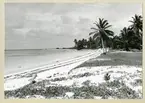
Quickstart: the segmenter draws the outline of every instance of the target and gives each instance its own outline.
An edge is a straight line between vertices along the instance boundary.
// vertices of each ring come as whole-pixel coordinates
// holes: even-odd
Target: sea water
[[[45,65],[52,64],[56,62],[63,61],[61,60],[66,60],[70,58],[72,58],[83,55],[91,51],[92,50],[80,50],[80,51],[73,49],[22,49],[18,50],[19,49],[15,50],[5,50],[5,64],[4,75],[6,75],[14,73],[21,72],[27,70],[33,69],[37,67]]]

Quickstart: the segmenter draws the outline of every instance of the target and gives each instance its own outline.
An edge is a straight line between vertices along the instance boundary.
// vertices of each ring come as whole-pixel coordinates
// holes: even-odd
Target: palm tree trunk
[[[103,49],[103,54],[104,52],[104,45],[103,38],[101,38],[102,47]]]

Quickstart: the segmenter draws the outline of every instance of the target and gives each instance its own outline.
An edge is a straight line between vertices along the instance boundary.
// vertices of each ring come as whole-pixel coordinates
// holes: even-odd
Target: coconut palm
[[[88,44],[90,49],[92,49],[93,40],[92,37],[89,37],[89,41]]]
[[[123,49],[124,47],[126,51],[129,51],[128,44],[129,44],[128,40],[129,38],[127,37],[129,37],[128,33],[128,29],[125,27],[120,31],[121,33],[120,34],[122,45],[123,43]]]
[[[105,49],[104,48],[106,41],[110,39],[110,37],[114,35],[114,32],[108,29],[108,28],[112,26],[113,25],[109,25],[108,21],[103,19],[104,18],[100,19],[102,18],[99,18],[99,22],[95,22],[94,24],[96,25],[96,29],[95,27],[90,28],[94,30],[93,32],[89,33],[89,35],[92,35],[93,33],[93,39],[97,40],[95,41],[99,40],[100,41],[99,44],[100,42],[103,49],[103,52],[106,52],[104,51]]]
[[[77,43],[78,43],[76,38],[75,40],[74,38],[75,48],[77,48]]]
[[[129,47],[131,47],[131,42],[134,42],[133,45],[135,42],[134,36],[135,37],[133,30],[131,29],[133,28],[128,28],[124,27],[121,31],[120,35],[121,41],[123,45],[123,48],[128,51],[129,51]]]
[[[121,40],[120,36],[116,36],[118,35],[114,36],[112,40],[113,44],[112,47],[113,45],[113,49],[118,49],[122,48],[121,44]]]
[[[132,23],[131,27],[134,31],[136,34],[137,35],[139,35],[142,39],[142,30],[143,26],[141,25],[143,25],[143,21],[142,16],[138,15],[134,15],[136,16],[132,17],[133,20],[128,21]]]

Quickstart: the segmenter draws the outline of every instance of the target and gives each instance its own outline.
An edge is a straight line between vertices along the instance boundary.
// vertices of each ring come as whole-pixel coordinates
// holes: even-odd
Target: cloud
[[[56,3],[58,4],[52,3],[47,4],[39,3],[41,4],[36,4],[30,3],[32,4],[25,3],[27,4],[16,3],[10,4],[12,3],[9,3],[5,4],[5,8],[6,36],[6,47],[7,49],[12,48],[45,48],[58,47],[58,46],[62,47],[73,46],[73,39],[77,38],[78,39],[87,38],[92,26],[96,26],[92,24],[99,18],[103,18],[107,19],[110,24],[112,24],[112,28],[111,29],[116,33],[114,34],[118,35],[121,29],[125,26],[126,26],[130,25],[129,20],[136,14],[142,14],[142,4],[132,3],[128,4],[123,3],[117,4],[118,3],[102,4],[104,3],[98,4],[69,4],[61,3],[63,4]],[[48,45],[43,46],[43,43]]]

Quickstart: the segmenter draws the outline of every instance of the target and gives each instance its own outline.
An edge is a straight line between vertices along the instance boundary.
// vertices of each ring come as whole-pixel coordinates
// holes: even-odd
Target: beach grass
[[[119,52],[114,51],[110,51],[106,54],[108,55],[103,55],[103,54],[96,58],[94,58],[82,64],[75,68],[81,67],[92,66],[92,67],[95,66],[105,66],[109,65],[113,66],[122,65],[139,66],[142,66],[142,52],[125,52],[117,51]]]
[[[140,52],[132,52],[114,51],[110,51],[105,55],[103,55],[103,54],[96,58],[91,59],[82,64],[77,67],[72,69],[69,73],[69,77],[65,77],[49,78],[49,79],[34,83],[31,83],[23,87],[16,90],[5,91],[5,98],[45,98],[52,99],[50,98],[65,99],[114,99],[141,99],[142,97],[142,91],[136,91],[127,85],[123,79],[118,79],[111,81],[109,80],[110,78],[105,79],[105,78],[103,78],[105,82],[100,83],[97,85],[89,80],[86,79],[82,84],[81,86],[78,86],[77,83],[74,83],[70,86],[65,86],[57,84],[58,83],[56,82],[71,80],[79,78],[87,78],[93,75],[97,75],[92,73],[93,72],[88,72],[76,74],[72,74],[72,72],[78,69],[83,67],[87,68],[91,70],[91,68],[103,66],[111,66],[112,69],[116,66],[124,65],[138,67],[138,68],[142,68],[142,53]],[[133,82],[131,82],[134,87],[142,86],[142,79],[140,75],[136,75],[136,77],[140,77]],[[140,74],[142,73],[138,71],[136,71]],[[105,76],[107,72],[103,74]],[[56,83],[52,85],[51,83]],[[72,95],[67,95],[70,93]]]
[[[61,99],[69,99],[67,98],[74,99],[94,99],[97,95],[97,97],[101,97],[101,99],[108,99],[110,97],[116,99],[131,99],[140,98],[140,97],[135,91],[128,87],[123,83],[116,80],[115,81],[103,83],[98,85],[98,86],[91,85],[91,83],[82,83],[85,85],[81,87],[76,87],[72,85],[71,87],[69,86],[52,86],[46,87],[42,84],[48,81],[42,81],[41,83],[31,84],[28,85],[24,87],[17,90],[9,91],[5,91],[5,98],[25,98],[29,97],[30,98],[34,98],[35,95],[37,95],[41,96],[45,98],[56,98],[61,97]],[[74,95],[70,97],[68,97],[65,95],[67,92],[71,92],[75,94]]]

